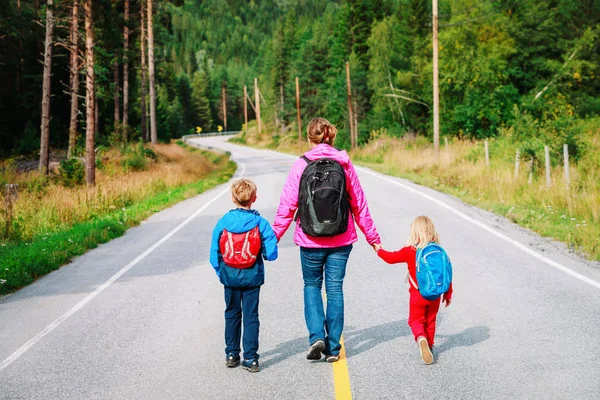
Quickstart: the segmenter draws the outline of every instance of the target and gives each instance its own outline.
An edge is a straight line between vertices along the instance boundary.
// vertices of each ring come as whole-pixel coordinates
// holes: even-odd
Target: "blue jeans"
[[[313,344],[318,340],[325,340],[325,354],[338,355],[341,348],[340,343],[344,322],[343,280],[345,276],[347,262],[352,249],[352,245],[342,247],[317,249],[307,248],[301,248],[300,252],[304,284],[304,310],[306,323],[309,333],[309,344]],[[321,290],[324,277],[327,302],[327,309],[325,315]]]
[[[224,290],[226,307],[225,312],[225,330],[226,354],[240,355],[240,341],[242,334],[242,316],[243,318],[243,337],[244,359],[248,360],[253,359],[258,359],[259,355],[257,353],[259,345],[259,315],[258,311],[260,287],[238,288],[234,288],[225,286]]]

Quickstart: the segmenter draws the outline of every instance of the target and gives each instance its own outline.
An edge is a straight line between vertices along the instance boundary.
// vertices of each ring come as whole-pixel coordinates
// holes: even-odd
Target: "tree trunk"
[[[128,58],[129,36],[129,29],[128,25],[129,21],[129,9],[130,4],[129,0],[124,0],[124,46],[123,69],[123,117],[122,126],[123,140],[125,143],[128,139],[128,122],[129,100],[129,87]]]
[[[53,0],[48,0],[46,16],[46,28],[44,56],[43,82],[42,105],[41,128],[41,141],[39,167],[40,173],[44,174],[48,174],[49,156],[49,133],[50,111],[51,79],[52,53],[52,46],[54,25],[53,4]]]
[[[113,66],[114,91],[114,126],[115,134],[119,133],[120,125],[120,110],[119,87],[119,68],[118,61],[115,59]]]
[[[95,146],[94,142],[95,126],[95,92],[94,88],[95,84],[94,65],[94,41],[93,30],[92,7],[92,0],[85,0],[84,6],[85,16],[86,48],[86,141],[86,181],[87,185],[91,186],[95,185]]]
[[[77,120],[78,104],[79,82],[79,69],[78,46],[79,13],[78,0],[73,0],[72,17],[70,35],[71,46],[70,63],[70,75],[71,97],[71,107],[70,118],[69,139],[67,157],[69,158],[73,156],[74,149],[76,145],[77,133]]]
[[[141,35],[140,39],[141,59],[141,130],[141,135],[145,142],[149,141],[147,126],[147,103],[146,99],[147,95],[147,90],[146,86],[147,82],[146,49],[146,18],[145,1],[141,0]]]
[[[156,145],[157,141],[156,111],[155,75],[154,60],[154,46],[153,23],[152,17],[153,13],[153,8],[152,0],[148,0],[147,20],[148,26],[148,55],[149,75],[150,97],[150,115],[151,137],[151,143]]]
[[[23,37],[22,27],[19,31],[20,35],[19,40],[19,64],[17,72],[17,81],[16,83],[17,93],[21,93],[22,81],[22,75],[24,58],[23,57],[23,41],[22,37]],[[17,0],[17,5],[19,20],[20,22],[21,16],[21,0]]]

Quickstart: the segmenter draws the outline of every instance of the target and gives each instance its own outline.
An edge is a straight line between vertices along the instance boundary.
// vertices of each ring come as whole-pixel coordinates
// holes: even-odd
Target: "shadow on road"
[[[347,356],[350,357],[372,349],[378,345],[395,339],[403,336],[412,335],[406,320],[399,320],[378,325],[363,329],[357,330],[347,326],[343,334]],[[261,368],[264,369],[268,368],[300,353],[305,353],[308,349],[308,334],[299,338],[288,341],[277,345],[274,349],[261,353]]]
[[[412,335],[406,320],[400,320],[382,324],[359,330],[355,330],[351,328],[347,329],[344,333],[345,346],[348,357],[356,355],[373,348],[380,344],[390,341],[403,336]]]
[[[274,349],[261,353],[261,369],[266,369],[300,353],[306,352],[309,346],[308,341],[308,333],[307,335],[277,345]]]
[[[445,339],[443,342],[435,347],[435,353],[440,354],[453,348],[460,347],[467,347],[475,345],[485,341],[490,338],[489,327],[485,326],[477,326],[468,328],[459,333],[451,335],[436,335],[436,338],[441,338]]]

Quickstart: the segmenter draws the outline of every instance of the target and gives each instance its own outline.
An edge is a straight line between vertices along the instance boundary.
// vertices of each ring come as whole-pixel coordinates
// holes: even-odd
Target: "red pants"
[[[441,298],[432,301],[424,299],[418,292],[410,292],[409,313],[408,324],[412,330],[415,340],[420,336],[424,336],[427,340],[430,347],[434,345],[434,339],[436,324],[436,317],[439,309]]]

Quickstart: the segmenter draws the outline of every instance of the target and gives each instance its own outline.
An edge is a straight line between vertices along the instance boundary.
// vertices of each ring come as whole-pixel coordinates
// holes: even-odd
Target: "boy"
[[[231,185],[232,200],[236,207],[221,218],[213,230],[210,257],[210,261],[224,287],[225,299],[225,317],[226,367],[233,368],[240,364],[240,346],[242,315],[243,317],[243,337],[244,359],[241,366],[251,372],[259,372],[258,352],[259,318],[258,310],[260,286],[264,283],[264,260],[273,261],[278,257],[277,239],[269,223],[255,210],[250,209],[256,200],[256,185],[248,179],[239,179]]]

